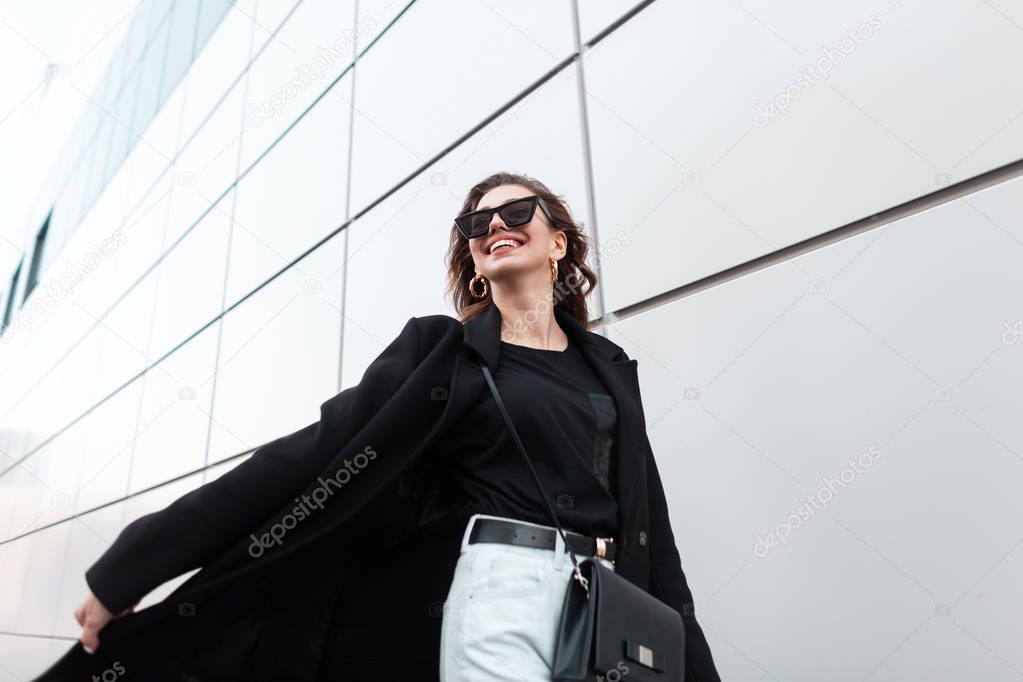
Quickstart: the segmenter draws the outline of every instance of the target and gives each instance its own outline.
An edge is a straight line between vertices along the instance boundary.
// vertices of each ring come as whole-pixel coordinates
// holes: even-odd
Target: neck
[[[545,295],[527,295],[520,293],[509,295],[500,293],[496,289],[493,293],[494,304],[500,311],[502,320],[501,341],[543,349],[562,350],[568,343],[567,335],[556,322],[554,311],[553,293],[551,287],[547,285]]]

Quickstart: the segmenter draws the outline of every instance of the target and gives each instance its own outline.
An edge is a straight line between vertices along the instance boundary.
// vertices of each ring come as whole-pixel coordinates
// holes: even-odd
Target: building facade
[[[590,301],[593,320],[638,361],[647,425],[671,507],[673,528],[701,623],[726,679],[1014,680],[1022,668],[1019,574],[1023,473],[1023,342],[1023,179],[1023,94],[1010,67],[1023,57],[1020,10],[996,3],[831,2],[809,12],[778,4],[572,1],[502,3],[347,0],[144,0],[46,190],[33,197],[27,236],[0,259],[0,680],[28,679],[66,650],[81,632],[71,613],[87,592],[83,573],[129,522],[238,465],[256,446],[315,421],[320,403],[354,382],[411,315],[448,313],[443,259],[452,222],[469,187],[496,170],[528,173],[562,195],[593,241],[592,263],[602,282]],[[188,575],[151,592],[139,607],[157,602]]]

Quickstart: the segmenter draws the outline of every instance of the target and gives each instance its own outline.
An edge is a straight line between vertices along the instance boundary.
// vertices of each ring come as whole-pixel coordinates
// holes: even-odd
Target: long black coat
[[[499,364],[501,312],[494,306],[465,323],[444,314],[410,318],[399,334],[368,367],[360,382],[322,403],[320,420],[264,445],[234,469],[128,525],[85,575],[90,588],[111,611],[118,613],[167,580],[202,567],[161,602],[111,622],[100,633],[100,646],[92,657],[77,643],[38,680],[81,680],[110,668],[119,680],[229,681],[274,680],[312,681],[325,653],[344,666],[346,680],[437,679],[442,605],[453,577],[462,532],[470,511],[457,504],[450,482],[430,458],[431,445],[449,429],[472,428],[462,417],[488,390],[477,357],[494,369]],[[646,432],[636,362],[619,345],[583,327],[556,305],[556,318],[613,396],[619,412],[616,493],[619,515],[617,572],[682,613],[686,630],[687,682],[719,680],[705,636],[693,615],[692,602],[670,525],[663,489]]]

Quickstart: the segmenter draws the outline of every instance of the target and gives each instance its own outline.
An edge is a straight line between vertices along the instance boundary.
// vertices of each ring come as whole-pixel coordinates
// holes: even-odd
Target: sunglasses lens
[[[470,236],[475,237],[486,234],[489,230],[490,220],[490,214],[477,214],[472,216],[470,227]]]
[[[507,226],[517,226],[528,222],[532,216],[533,208],[533,202],[529,199],[515,202],[505,207],[501,212],[501,216]]]

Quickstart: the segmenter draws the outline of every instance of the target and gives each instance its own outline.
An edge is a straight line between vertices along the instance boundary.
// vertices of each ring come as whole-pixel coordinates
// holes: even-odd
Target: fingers
[[[108,622],[134,612],[137,602],[115,616],[111,615],[102,604],[90,596],[74,610],[74,618],[83,629],[79,640],[86,652],[92,654],[99,647],[99,632]]]
[[[75,614],[76,619],[83,629],[79,640],[86,652],[91,654],[99,647],[99,633],[109,619],[93,598],[87,597],[85,601],[76,609]]]
[[[85,626],[79,640],[82,644],[84,649],[89,653],[92,654],[99,645],[98,629],[93,623],[89,622]]]

